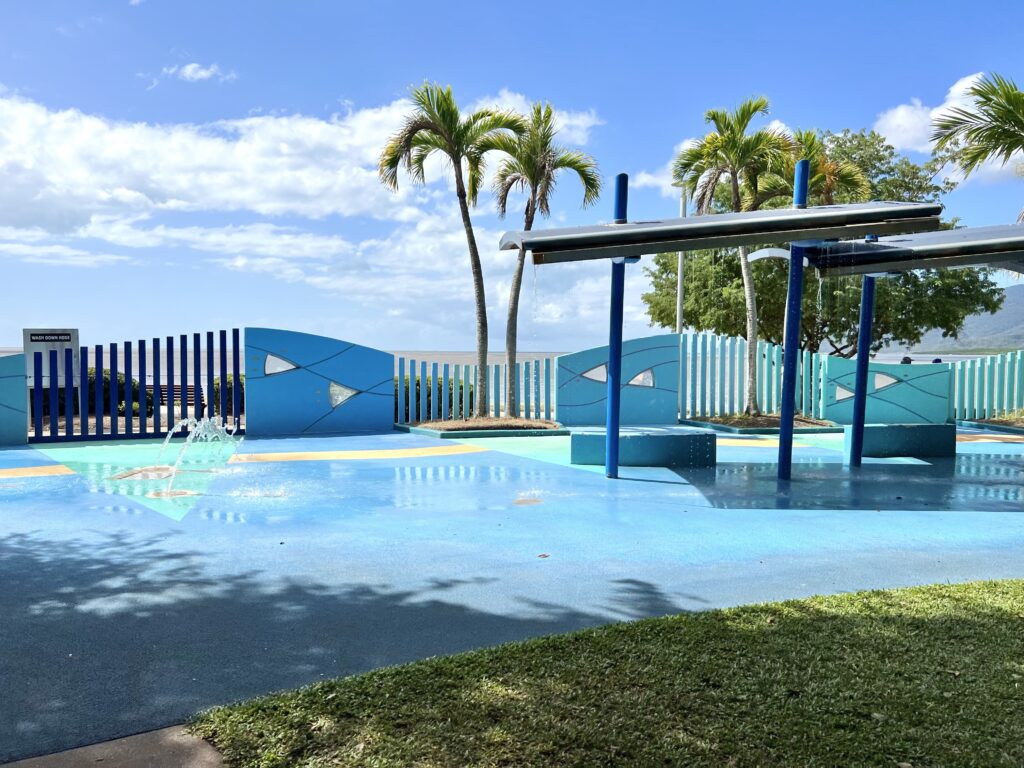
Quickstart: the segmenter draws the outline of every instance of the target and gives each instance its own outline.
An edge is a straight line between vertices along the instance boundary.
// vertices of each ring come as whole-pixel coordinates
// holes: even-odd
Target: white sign
[[[61,328],[63,329],[35,328],[31,329],[23,329],[23,346],[26,362],[26,371],[30,387],[34,386],[34,352],[42,352],[43,385],[48,387],[50,372],[49,367],[50,351],[54,349],[57,353],[57,380],[59,386],[64,386],[65,349],[71,348],[72,352],[73,375],[72,376],[73,386],[79,386],[79,376],[80,354],[78,329]]]

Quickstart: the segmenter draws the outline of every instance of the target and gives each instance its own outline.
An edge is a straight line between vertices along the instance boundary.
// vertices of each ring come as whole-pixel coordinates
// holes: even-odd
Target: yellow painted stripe
[[[957,435],[957,442],[968,443],[987,443],[991,442],[1000,443],[1024,443],[1024,435],[1013,435],[1009,434],[1003,435],[988,435],[966,434]]]
[[[297,461],[320,461],[394,459],[446,456],[484,452],[488,449],[472,445],[462,444],[452,444],[443,446],[400,449],[352,450],[305,452],[251,453],[233,455],[228,462],[233,463],[280,462]]]
[[[718,446],[733,447],[768,448],[777,448],[779,444],[778,439],[774,438],[728,438],[718,437],[716,441]],[[809,447],[805,444],[794,442],[792,447],[797,448]]]
[[[0,469],[0,478],[16,478],[37,477],[60,476],[75,474],[73,470],[61,464],[48,465]]]

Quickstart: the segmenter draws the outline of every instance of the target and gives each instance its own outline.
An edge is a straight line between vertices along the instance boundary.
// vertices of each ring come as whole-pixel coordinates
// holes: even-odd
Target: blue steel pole
[[[790,480],[791,474],[796,392],[797,365],[799,360],[799,345],[803,283],[803,268],[805,247],[795,242],[790,245],[790,257],[785,326],[782,392],[781,397],[781,416],[777,475],[779,480]],[[806,208],[808,192],[809,160],[803,159],[796,163],[794,182],[793,207],[799,209]]]
[[[625,259],[613,259],[611,271],[611,296],[609,322],[609,357],[607,367],[606,459],[606,477],[611,478],[618,478],[622,341]],[[618,174],[615,179],[614,220],[616,224],[627,223],[628,186],[628,174]]]
[[[868,378],[868,370],[872,331],[875,288],[875,277],[866,274],[863,278],[858,337],[853,408],[853,420],[851,432],[850,451],[848,462],[851,467],[861,467],[862,460]]]

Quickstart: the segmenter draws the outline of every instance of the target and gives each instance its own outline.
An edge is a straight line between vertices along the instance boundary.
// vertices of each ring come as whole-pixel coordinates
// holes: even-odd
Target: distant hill
[[[931,331],[924,336],[921,343],[910,351],[919,353],[927,352],[961,352],[987,350],[1011,350],[1024,349],[1024,284],[1008,286],[1005,290],[1005,301],[1000,311],[993,315],[986,313],[969,317],[958,339],[942,338],[941,331]]]

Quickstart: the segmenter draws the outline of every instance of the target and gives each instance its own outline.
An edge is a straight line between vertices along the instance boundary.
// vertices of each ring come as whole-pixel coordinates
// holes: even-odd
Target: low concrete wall
[[[642,466],[675,468],[716,466],[716,434],[710,430],[682,428],[669,429],[647,428],[633,428],[621,431],[619,441],[619,463],[623,466]],[[570,439],[572,464],[601,465],[605,463],[605,431],[601,429],[573,431]]]
[[[956,427],[952,424],[870,424],[865,426],[862,456],[878,458],[899,457],[929,458],[934,457],[951,457],[956,455]],[[849,458],[852,438],[852,424],[844,428],[844,453]]]

